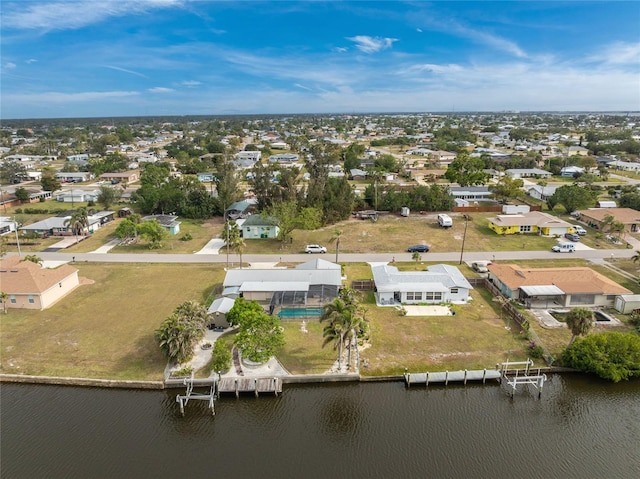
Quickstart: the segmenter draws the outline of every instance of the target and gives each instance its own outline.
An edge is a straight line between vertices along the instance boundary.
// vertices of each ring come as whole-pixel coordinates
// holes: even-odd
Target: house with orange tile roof
[[[0,289],[7,294],[7,309],[27,309],[44,310],[54,304],[79,286],[78,270],[70,265],[66,264],[53,269],[45,268],[33,262],[23,260],[18,256],[12,256],[0,260]]]
[[[487,266],[488,270],[488,278],[501,292],[507,298],[519,301],[528,308],[544,308],[593,307],[613,307],[616,296],[631,294],[632,292],[588,267],[572,267],[530,268],[512,264],[492,263]]]

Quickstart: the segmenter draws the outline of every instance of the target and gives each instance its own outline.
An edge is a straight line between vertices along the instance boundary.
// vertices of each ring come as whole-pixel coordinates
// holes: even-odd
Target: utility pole
[[[459,264],[462,264],[463,258],[464,249],[466,237],[468,223],[469,217],[467,214],[464,214],[465,224],[463,236],[462,246],[461,248],[460,259]]]

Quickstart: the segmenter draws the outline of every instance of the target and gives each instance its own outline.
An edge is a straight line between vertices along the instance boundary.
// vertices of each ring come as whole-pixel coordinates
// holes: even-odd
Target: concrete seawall
[[[41,384],[74,386],[111,388],[134,389],[152,389],[159,390],[164,389],[164,385],[162,381],[146,381],[124,380],[113,380],[85,378],[57,377],[23,375],[0,374],[0,382],[15,383]]]

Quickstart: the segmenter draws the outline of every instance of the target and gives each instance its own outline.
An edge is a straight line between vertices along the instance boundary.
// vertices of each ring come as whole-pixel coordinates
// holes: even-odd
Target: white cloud
[[[203,83],[199,81],[189,80],[185,80],[187,81],[182,81],[181,84],[182,85],[189,87],[193,87],[198,86],[202,84]]]
[[[149,88],[148,91],[152,93],[164,93],[173,92],[174,90],[170,88],[162,87],[152,87],[154,88]]]
[[[29,59],[25,61],[27,64],[31,64],[37,62],[37,60],[32,58],[30,59]]]
[[[417,32],[421,33],[424,31],[420,28],[416,28],[416,30]]]
[[[312,89],[303,85],[302,85],[298,83],[294,83],[294,86],[301,89],[309,91],[312,91]]]
[[[3,65],[3,69],[9,70],[14,69],[16,68],[16,64],[12,62],[8,62]]]
[[[114,70],[119,71],[138,76],[144,78],[148,78],[147,76],[141,73],[130,70],[115,66],[105,65],[105,68],[108,68]]]
[[[515,42],[490,33],[477,30],[459,25],[455,25],[453,31],[461,35],[471,39],[477,42],[486,44],[495,48],[498,50],[504,51],[520,58],[526,58],[527,55]]]
[[[633,43],[618,42],[607,46],[600,52],[590,57],[589,60],[613,64],[621,64],[640,65],[640,42]]]
[[[3,8],[3,28],[11,29],[40,30],[58,30],[75,29],[100,22],[109,17],[117,17],[143,13],[155,9],[166,8],[183,5],[183,0],[80,0],[68,2],[63,1],[53,2],[19,2],[6,4]]]
[[[338,53],[343,53],[348,51],[349,50],[345,47],[336,47],[332,50]]]
[[[391,47],[398,39],[392,38],[373,37],[369,36],[359,35],[360,36],[348,37],[346,39],[355,43],[356,48],[366,53],[374,53]]]

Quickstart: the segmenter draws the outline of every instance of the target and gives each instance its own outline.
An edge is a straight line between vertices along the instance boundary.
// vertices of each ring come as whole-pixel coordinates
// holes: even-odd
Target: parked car
[[[563,236],[571,241],[577,242],[580,241],[580,237],[578,234],[572,233],[567,233]]]
[[[309,254],[316,253],[326,253],[327,251],[326,247],[321,246],[316,244],[312,244],[310,245],[306,245],[305,250],[305,252]]]
[[[489,264],[489,262],[483,261],[478,261],[476,262],[472,262],[471,265],[473,270],[479,273],[487,273],[488,271],[487,264]]]
[[[575,245],[572,243],[563,242],[553,246],[552,249],[553,252],[566,252],[571,253],[575,251]]]
[[[428,252],[429,250],[429,246],[425,245],[414,245],[407,248],[408,253],[409,252]]]
[[[578,235],[583,236],[587,234],[587,232],[582,226],[578,225],[572,225],[572,227],[576,232]]]

